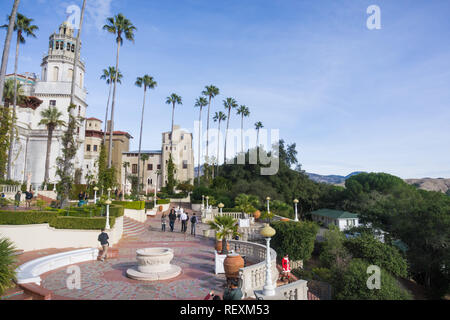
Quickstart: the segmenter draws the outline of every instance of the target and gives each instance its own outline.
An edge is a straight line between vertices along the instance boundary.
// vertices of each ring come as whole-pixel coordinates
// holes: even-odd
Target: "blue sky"
[[[180,0],[148,1],[90,0],[84,33],[82,56],[87,64],[86,86],[88,90],[89,116],[104,118],[108,88],[99,78],[103,69],[115,63],[116,48],[113,36],[101,30],[106,17],[121,12],[138,27],[135,44],[126,42],[121,50],[120,67],[125,77],[117,96],[116,129],[129,131],[135,138],[131,147],[136,149],[138,142],[140,110],[142,105],[142,90],[134,86],[135,78],[149,73],[158,81],[158,88],[150,93],[146,113],[143,144],[145,149],[159,149],[161,142],[161,132],[170,130],[171,108],[163,102],[174,91],[183,97],[184,105],[176,109],[175,122],[192,130],[199,113],[193,106],[205,85],[214,84],[220,88],[222,94],[216,101],[212,111],[223,111],[222,100],[229,96],[250,107],[251,115],[245,126],[251,128],[256,121],[262,121],[267,129],[280,129],[280,136],[289,143],[295,142],[304,171],[322,174],[348,174],[353,171],[387,172],[405,178],[434,177],[450,177],[450,34],[450,1],[312,0]],[[34,19],[40,28],[37,39],[31,39],[22,47],[19,70],[40,73],[40,61],[48,45],[48,37],[66,17],[65,9],[72,4],[81,5],[81,1],[35,0],[21,0],[20,12]],[[367,7],[373,3],[381,8],[382,30],[367,30]],[[1,1],[0,9],[6,18],[13,0]],[[241,120],[234,115],[231,127],[239,128]],[[13,45],[8,72],[13,72]],[[0,32],[0,44],[4,42],[5,32]]]

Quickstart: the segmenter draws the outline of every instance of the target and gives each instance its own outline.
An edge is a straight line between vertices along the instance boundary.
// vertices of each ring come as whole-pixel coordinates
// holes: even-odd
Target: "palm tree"
[[[237,108],[238,106],[237,101],[233,98],[227,98],[227,99],[223,101],[225,109],[228,111],[227,122],[227,126],[225,139],[224,156],[224,164],[226,163],[227,147],[227,141],[229,128],[229,124],[231,116],[231,109]]]
[[[200,177],[201,149],[201,139],[202,135],[201,132],[202,125],[201,127],[202,121],[202,109],[208,105],[207,99],[203,97],[201,97],[196,100],[195,107],[199,107],[200,108],[199,117],[199,140],[198,144],[199,148],[198,153],[198,183],[200,186]]]
[[[134,42],[134,33],[137,29],[131,22],[131,21],[125,18],[121,13],[113,17],[107,18],[107,24],[102,28],[112,34],[116,35],[117,48],[116,61],[116,65],[115,69],[119,71],[119,62],[120,48],[123,44],[123,35],[128,40]],[[118,71],[114,80],[113,93],[113,97],[111,111],[111,117],[109,149],[108,162],[108,168],[112,168],[112,143],[114,128],[114,112],[116,100],[116,94],[118,75]]]
[[[143,77],[138,77],[135,83],[135,85],[141,88],[143,85],[144,89],[144,94],[142,110],[141,122],[140,133],[139,147],[138,158],[142,157],[141,156],[142,138],[143,131],[144,115],[146,99],[147,88],[152,89],[156,88],[158,82],[154,81],[154,78],[148,75],[144,75]],[[138,179],[139,177],[140,167],[140,163],[138,161]]]
[[[12,128],[12,132],[10,136],[10,142],[8,156],[8,160],[7,179],[11,181],[12,157],[14,142],[14,127],[15,129],[14,123],[16,119],[17,99],[17,74],[18,66],[19,50],[20,44],[25,44],[26,42],[24,36],[24,34],[29,37],[33,37],[36,38],[35,31],[39,29],[36,25],[31,24],[33,20],[28,18],[20,13],[17,13],[17,18],[15,24],[14,29],[17,33],[16,52],[15,58],[14,75],[14,90],[13,113]],[[8,25],[4,25],[0,28],[8,28]]]
[[[237,220],[230,216],[226,215],[221,215],[215,217],[214,221],[209,221],[208,224],[212,230],[217,230],[217,239],[222,239],[222,254],[228,254],[227,245],[227,238],[233,238],[241,235],[238,231],[239,226]]]
[[[6,71],[8,63],[9,54],[11,41],[14,29],[18,8],[20,0],[14,0],[13,8],[11,13],[8,27],[7,34],[5,38],[5,43],[3,51],[2,60],[0,70],[0,104],[3,100],[3,94],[5,82]]]
[[[174,120],[175,106],[176,104],[180,105],[184,104],[182,102],[182,98],[176,94],[174,93],[170,95],[172,96],[167,97],[166,104],[171,105],[173,106],[172,115],[172,124],[170,142],[171,140],[171,152],[172,150],[173,133],[174,129]]]
[[[217,144],[218,142],[217,151],[217,177],[219,174],[219,162],[220,144],[220,134],[221,122],[226,120],[227,118],[227,117],[223,112],[219,111],[220,112],[216,112],[214,118],[213,117],[214,122],[218,122],[218,135]]]
[[[56,107],[50,107],[47,109],[42,111],[41,114],[42,119],[38,125],[44,125],[47,127],[48,135],[47,144],[46,161],[45,166],[44,185],[48,184],[49,176],[49,169],[51,149],[52,142],[54,130],[60,126],[64,126],[65,122],[61,120],[62,114]]]
[[[143,187],[144,185],[145,169],[145,165],[146,163],[149,159],[149,155],[147,154],[142,154],[140,157],[143,163],[142,182]],[[138,180],[139,178],[139,160],[138,162]],[[139,187],[138,192],[140,191],[140,188]]]
[[[6,290],[10,288],[16,278],[16,274],[17,262],[18,262],[16,252],[17,249],[13,243],[13,242],[6,238],[1,238],[0,241],[0,295],[2,295]]]
[[[209,85],[211,86],[206,86],[204,91],[201,93],[205,96],[209,98],[208,110],[207,127],[207,135],[206,154],[206,159],[207,163],[209,161],[208,156],[209,158],[209,138],[210,118],[210,111],[212,99],[219,95],[221,93],[220,92],[219,88],[218,88],[213,85]]]
[[[22,87],[20,83],[14,84],[14,80],[10,79],[6,80],[3,92],[3,96],[5,107],[5,108],[9,108],[14,102],[14,97],[16,91],[17,93],[17,103],[21,103],[25,100],[26,96],[23,96],[23,92]],[[17,88],[15,91],[15,87]]]
[[[261,123],[263,122],[259,122],[255,123],[255,128],[257,131],[257,147],[259,147],[259,139],[260,129],[264,128],[263,124]]]
[[[245,105],[241,105],[237,111],[237,115],[241,115],[241,151],[243,154],[244,150],[244,146],[243,129],[243,125],[244,117],[248,117],[250,115],[250,111],[249,110]]]
[[[116,70],[114,67],[110,66],[108,69],[104,69],[103,72],[102,76],[99,78],[102,80],[106,80],[106,82],[109,86],[109,93],[107,103],[105,119],[105,128],[104,133],[103,144],[104,146],[106,142],[107,126],[108,116],[110,100],[112,88],[116,74]],[[121,74],[120,69],[117,76],[117,81],[120,85],[122,83],[121,80],[123,77],[122,72]]]

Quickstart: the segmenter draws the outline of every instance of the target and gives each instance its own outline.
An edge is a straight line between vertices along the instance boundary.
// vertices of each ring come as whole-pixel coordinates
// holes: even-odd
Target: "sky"
[[[88,116],[104,119],[108,90],[106,83],[99,78],[104,68],[115,65],[116,45],[114,36],[101,29],[107,17],[122,13],[137,27],[134,44],[126,40],[121,50],[119,70],[124,74],[123,84],[118,87],[115,126],[117,130],[128,131],[134,138],[130,149],[137,149],[143,90],[134,85],[136,78],[149,73],[159,84],[147,97],[143,149],[160,149],[161,133],[171,128],[171,107],[165,104],[166,97],[175,92],[183,97],[183,105],[176,108],[175,123],[192,131],[200,111],[193,105],[206,85],[214,84],[222,92],[212,105],[212,112],[225,111],[222,101],[230,96],[250,109],[251,115],[244,123],[246,128],[252,128],[258,120],[268,129],[279,129],[281,139],[297,145],[298,157],[303,169],[310,173],[346,175],[354,171],[385,172],[404,178],[450,178],[450,34],[450,1],[385,0],[221,0],[167,0],[161,1],[89,0],[82,38],[82,57],[87,66],[85,85],[88,91]],[[66,8],[74,4],[81,7],[82,1],[38,0],[22,0],[18,11],[33,19],[40,29],[36,39],[29,38],[21,48],[19,71],[40,73],[41,60],[48,47],[48,38],[67,17]],[[378,5],[381,11],[381,29],[369,30],[366,23],[370,15],[366,9],[371,5]],[[5,18],[10,12],[13,0],[3,0],[0,5],[0,11]],[[15,45],[11,46],[8,73],[13,73]],[[240,128],[240,118],[233,113],[230,128]],[[5,32],[0,30],[0,44],[4,43]]]

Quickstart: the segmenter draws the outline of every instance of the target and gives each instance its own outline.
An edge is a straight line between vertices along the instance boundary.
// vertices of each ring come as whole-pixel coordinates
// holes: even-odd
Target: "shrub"
[[[150,210],[152,210],[154,207],[154,201],[148,201],[146,202],[145,203],[145,209]]]
[[[170,199],[161,199],[157,200],[157,205],[161,205],[170,204]]]
[[[14,254],[15,248],[13,244],[9,239],[4,238],[0,240],[0,295],[4,293],[8,289],[12,286],[16,273],[15,271],[16,267],[16,258]]]
[[[75,217],[58,217],[57,219],[53,220],[50,226],[59,229],[63,229],[86,230],[100,230],[105,227],[106,223],[106,218],[102,217],[89,218]],[[110,217],[110,225],[112,229],[115,224],[115,217]]]
[[[314,248],[314,243],[319,228],[314,222],[276,222],[272,224],[277,233],[272,240],[272,245],[279,255],[282,256],[288,254],[291,260],[306,260],[310,259]]]
[[[32,211],[21,212],[19,211],[0,211],[0,225],[19,225],[42,224],[49,223],[58,217],[58,212]]]
[[[116,205],[122,206],[126,209],[137,210],[144,210],[145,208],[145,201],[136,201],[132,202],[120,201],[113,201],[113,204]]]

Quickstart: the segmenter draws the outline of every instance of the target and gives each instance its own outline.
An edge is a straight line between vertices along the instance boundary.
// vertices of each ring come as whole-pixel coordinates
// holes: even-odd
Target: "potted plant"
[[[216,238],[217,240],[221,239],[221,241],[217,241],[216,248],[219,249],[219,242],[220,244],[220,250],[216,250],[219,252],[221,251],[222,254],[228,254],[229,246],[227,240],[228,236],[232,238],[240,235],[238,231],[238,221],[230,216],[222,215],[224,216],[216,216],[214,220],[208,222],[208,224],[212,230],[216,230]]]

